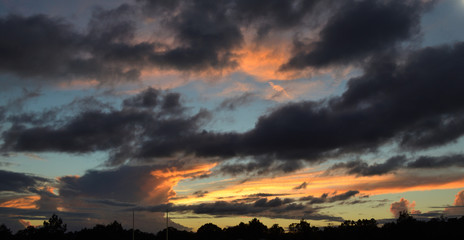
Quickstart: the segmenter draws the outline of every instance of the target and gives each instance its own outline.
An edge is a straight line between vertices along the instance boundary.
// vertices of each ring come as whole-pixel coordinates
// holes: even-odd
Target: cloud
[[[379,59],[366,68],[364,75],[350,80],[347,84],[348,88],[341,96],[320,102],[311,102],[307,101],[287,104],[260,118],[252,130],[244,134],[248,146],[254,146],[249,151],[255,154],[266,153],[280,159],[306,159],[314,161],[346,153],[358,153],[374,150],[383,144],[396,140],[403,150],[424,149],[449,143],[462,136],[461,125],[463,108],[457,103],[462,101],[462,95],[456,90],[461,84],[458,77],[462,71],[462,66],[455,62],[464,52],[464,44],[458,43],[453,46],[444,46],[423,49],[412,53],[403,63],[396,63],[387,57]],[[433,67],[445,63],[446,69]],[[415,95],[411,102],[411,94]],[[448,106],[443,108],[438,106]]]
[[[204,197],[207,193],[208,195],[208,191],[204,191],[201,190],[197,191],[196,191],[192,194],[194,195],[198,198]]]
[[[257,98],[256,94],[248,92],[246,92],[242,94],[241,95],[229,98],[226,99],[221,102],[218,108],[218,110],[228,110],[232,111],[238,108],[239,107],[246,105],[253,101]]]
[[[314,67],[316,68],[325,67],[333,64],[340,65],[352,64],[361,61],[370,56],[386,50],[391,51],[401,42],[410,38],[419,33],[420,16],[424,7],[422,1],[410,1],[406,2],[388,1],[347,1],[341,9],[331,17],[319,34],[320,40],[306,44],[296,41],[295,48],[295,54],[287,63],[281,66],[281,70],[302,69],[306,67]]]
[[[395,172],[401,169],[405,170],[424,169],[435,169],[455,167],[459,168],[464,167],[462,163],[464,158],[463,154],[447,154],[449,155],[437,156],[420,156],[416,158],[407,158],[403,155],[390,157],[383,163],[376,163],[369,165],[368,162],[359,160],[347,162],[337,163],[328,168],[324,174],[329,175],[341,169],[345,171],[347,175],[366,176],[382,175]]]
[[[239,68],[241,54],[246,44],[245,34],[250,34],[258,42],[276,33],[282,36],[287,31],[296,32],[300,35],[311,35],[315,29],[325,24],[320,34],[320,41],[314,41],[308,44],[295,44],[295,54],[282,68],[288,69],[301,68],[311,65],[319,66],[362,59],[382,49],[392,48],[402,41],[410,38],[417,31],[418,19],[424,8],[420,1],[411,1],[400,3],[379,0],[373,1],[349,1],[343,4],[336,1],[322,1],[318,0],[304,1],[295,0],[287,1],[215,1],[206,3],[202,1],[158,1],[140,0],[132,4],[123,4],[112,9],[95,8],[85,29],[79,30],[67,19],[42,15],[25,16],[17,15],[8,15],[0,18],[0,29],[7,36],[1,41],[0,73],[5,73],[42,82],[52,82],[66,85],[78,81],[99,85],[112,85],[140,80],[142,74],[155,70],[172,70],[184,73],[195,73],[212,72],[221,74]],[[156,38],[147,37],[146,31],[155,32]],[[343,35],[344,41],[340,41],[339,33]],[[290,42],[287,35],[284,42]],[[308,53],[308,46],[314,49]]]
[[[455,216],[459,216],[457,217],[464,215],[464,190],[461,190],[456,194],[453,206],[446,207],[444,210],[444,214],[445,213],[448,215]]]
[[[28,192],[30,188],[34,188],[39,187],[50,181],[45,178],[40,177],[29,174],[13,172],[4,170],[0,170],[0,191],[11,191],[20,193],[23,192]]]
[[[292,203],[292,201],[284,200],[277,197],[270,200],[266,198],[262,198],[250,203],[236,202],[219,201],[208,203],[204,203],[188,205],[159,205],[134,208],[136,211],[165,212],[168,207],[170,212],[182,212],[180,213],[191,212],[197,214],[205,214],[215,216],[241,216],[264,217],[294,219],[301,217],[302,212],[305,219],[310,219],[332,221],[344,221],[341,217],[326,215],[318,212],[318,210],[306,205]]]
[[[452,154],[454,155],[436,156],[438,157],[426,156],[422,156],[418,158],[414,161],[407,164],[408,168],[425,168],[423,169],[432,168],[436,168],[457,167],[464,167],[464,155],[460,154]]]
[[[223,161],[233,157],[239,157],[249,161],[221,165],[221,170],[226,173],[259,172],[265,174],[275,170],[289,172],[298,169],[303,161],[315,163],[345,154],[372,152],[383,145],[396,142],[403,151],[426,149],[452,143],[464,134],[464,129],[461,123],[464,118],[463,95],[457,90],[462,88],[462,82],[459,77],[464,74],[459,60],[464,56],[464,43],[457,43],[451,46],[430,47],[412,52],[404,61],[398,62],[390,56],[379,58],[366,67],[364,75],[348,80],[346,91],[341,95],[317,102],[311,101],[294,102],[282,105],[259,118],[253,129],[243,133],[230,132],[222,133],[203,131],[202,126],[212,115],[204,109],[192,115],[181,105],[181,96],[174,93],[164,93],[160,95],[150,89],[126,100],[121,109],[83,111],[57,124],[46,124],[30,127],[23,124],[14,124],[2,134],[4,151],[52,151],[82,153],[100,150],[110,150],[110,163],[119,164],[125,161],[150,161],[179,154],[186,156],[192,155],[198,158],[219,158]],[[392,159],[385,164],[366,168],[364,174],[393,170],[399,164],[401,159]],[[145,108],[142,101],[145,95],[159,98],[161,104],[153,108]],[[165,104],[171,96],[171,104]],[[433,66],[447,66],[440,69]]]
[[[317,13],[315,10],[326,2],[330,1],[321,1],[317,0],[307,1],[274,1],[249,1],[239,0],[235,1],[234,16],[241,22],[245,24],[256,24],[256,31],[259,39],[264,37],[273,30],[281,30],[290,29],[303,23],[304,18],[310,13],[313,17]]]
[[[342,95],[319,101],[303,101],[284,104],[259,118],[253,129],[244,133],[231,132],[225,133],[202,131],[203,124],[212,114],[203,110],[190,116],[182,106],[180,95],[175,93],[159,93],[155,90],[146,91],[142,95],[126,99],[121,109],[106,111],[95,110],[80,112],[56,125],[57,119],[32,126],[20,123],[20,119],[10,119],[11,127],[2,133],[3,151],[50,151],[80,153],[99,151],[110,151],[109,163],[118,164],[133,160],[151,161],[155,158],[170,157],[180,154],[206,158],[218,157],[224,160],[234,157],[253,159],[253,163],[228,165],[224,172],[236,172],[233,168],[254,171],[282,165],[286,172],[298,169],[300,160],[315,163],[346,154],[372,152],[384,144],[397,143],[403,151],[416,151],[444,145],[455,141],[464,134],[462,100],[462,82],[458,76],[463,75],[461,60],[464,55],[464,45],[461,41],[454,44],[408,51],[399,57],[391,48],[414,35],[420,15],[426,6],[418,1],[399,2],[393,1],[358,1],[347,3],[346,8],[316,1],[306,3],[298,2],[265,5],[268,11],[280,13],[273,15],[258,11],[256,17],[236,10],[248,5],[252,10],[256,3],[234,2],[229,5],[219,1],[207,4],[200,1],[167,4],[148,1],[138,1],[141,5],[158,6],[168,12],[167,19],[158,26],[170,28],[173,38],[172,45],[166,46],[160,43],[137,40],[134,22],[137,16],[136,6],[122,5],[112,10],[95,10],[87,30],[78,33],[65,20],[43,16],[9,16],[1,18],[0,25],[7,37],[2,47],[22,43],[30,49],[8,47],[9,54],[3,55],[5,64],[1,70],[9,73],[48,78],[88,77],[98,79],[102,84],[106,81],[128,81],[127,74],[135,76],[142,70],[153,67],[192,71],[211,69],[233,68],[236,64],[234,50],[241,47],[243,40],[241,28],[247,18],[253,28],[266,22],[281,21],[283,25],[272,30],[297,27],[306,17],[311,18],[315,8],[329,8],[328,20],[314,49],[309,55],[317,53],[329,57],[326,64],[362,59],[381,49],[390,49],[363,63],[363,75],[350,79],[347,84],[347,89]],[[356,34],[347,34],[346,43],[338,44],[340,38],[336,33],[350,26]],[[246,101],[246,95],[223,104],[225,108],[232,108]],[[322,54],[336,48],[341,55]],[[273,83],[279,94],[290,95]],[[44,66],[37,69],[35,62],[42,62]],[[33,113],[28,119],[39,118]],[[33,26],[45,30],[37,32]]]
[[[204,11],[208,12],[214,10],[226,17],[234,24],[238,26],[246,26],[254,30],[259,39],[266,37],[271,31],[279,31],[291,29],[302,25],[306,17],[317,18],[319,13],[316,9],[323,11],[330,6],[329,1],[312,0],[310,1],[299,1],[295,0],[285,1],[261,1],[263,0],[251,1],[238,0],[230,1],[217,1],[205,3],[194,1],[195,2],[178,0],[172,1],[142,0],[137,0],[141,5],[148,17],[160,15],[166,18],[172,17],[176,12],[182,13],[192,11],[199,12]]]
[[[94,14],[87,33],[80,33],[68,22],[60,18],[54,18],[44,15],[38,15],[25,17],[17,15],[11,15],[0,18],[0,30],[6,34],[0,45],[3,53],[0,58],[1,66],[0,71],[6,73],[12,73],[24,78],[35,78],[44,82],[53,80],[58,81],[63,78],[75,78],[96,79],[101,82],[134,80],[138,78],[141,70],[130,62],[122,58],[123,51],[131,51],[135,54],[144,51],[150,50],[150,44],[137,44],[133,45],[127,43],[134,29],[129,20],[125,21],[114,21],[116,16],[130,15],[131,9],[128,5],[123,5],[115,10],[109,10],[105,15],[103,10]],[[116,41],[126,41],[125,45],[121,42]]]
[[[294,187],[293,189],[295,190],[306,189],[306,188],[308,184],[307,182],[304,182],[298,186]]]
[[[176,93],[161,93],[149,87],[138,95],[123,100],[123,108],[119,110],[99,108],[100,104],[92,103],[96,108],[84,109],[73,116],[61,119],[56,115],[48,115],[47,121],[37,121],[37,126],[28,127],[16,118],[12,118],[13,123],[10,129],[3,132],[3,142],[2,151],[51,151],[75,153],[83,153],[104,150],[112,150],[108,164],[119,164],[132,158],[143,158],[137,154],[148,154],[135,151],[144,143],[141,139],[162,143],[169,140],[173,141],[181,136],[190,135],[196,132],[203,121],[209,117],[208,112],[202,110],[198,114],[191,116],[185,114],[180,102],[180,95]],[[165,149],[157,149],[151,148],[150,151],[155,151],[157,156],[170,156],[178,147],[173,146]],[[28,116],[28,119],[41,118],[40,114]],[[141,128],[145,131],[136,131]],[[81,104],[88,105],[85,101]],[[145,139],[140,135],[146,135]]]
[[[383,163],[369,165],[368,163],[360,161],[355,161],[340,163],[335,164],[329,168],[326,172],[328,174],[339,169],[343,169],[346,170],[347,174],[361,176],[368,176],[381,175],[386,174],[401,168],[406,161],[406,158],[403,156],[396,156],[390,158]]]
[[[422,213],[418,210],[415,210],[415,204],[414,200],[411,204],[407,199],[401,198],[400,201],[392,203],[390,207],[390,212],[395,216],[393,217],[397,218],[399,217],[401,212],[407,212],[413,214],[418,214]]]
[[[315,197],[310,195],[299,199],[301,201],[306,201],[310,204],[315,204],[330,203],[340,201],[344,201],[360,193],[356,190],[350,190],[340,194],[333,193],[335,194],[330,195],[327,193],[322,194],[320,197]]]
[[[464,190],[461,191],[456,195],[454,203],[455,206],[464,206]]]
[[[282,86],[274,84],[273,82],[268,82],[271,87],[275,92],[275,93],[271,95],[270,99],[292,99],[292,95],[291,97],[288,93]]]
[[[97,80],[99,84],[117,84],[121,82],[130,82],[138,80],[145,69],[172,69],[182,71],[192,71],[219,70],[237,67],[232,50],[239,47],[243,41],[240,29],[224,15],[225,8],[209,8],[199,2],[188,2],[190,6],[185,6],[179,14],[173,12],[164,20],[163,31],[172,31],[176,40],[175,44],[169,45],[162,43],[165,39],[158,39],[150,42],[137,39],[137,34],[138,6],[124,4],[114,9],[106,10],[96,8],[85,31],[79,31],[69,22],[62,18],[51,17],[46,15],[36,15],[30,16],[10,15],[0,18],[0,31],[6,34],[0,43],[0,72],[13,74],[22,78],[30,78],[44,82],[63,82],[63,79],[73,79],[90,81]]]
[[[86,198],[104,199],[132,203],[147,201],[162,203],[166,202],[169,196],[174,194],[171,189],[172,185],[168,184],[169,180],[164,176],[157,176],[152,173],[156,168],[144,166],[138,167],[123,166],[113,170],[102,170],[104,171],[89,170],[82,177],[68,176],[59,178],[60,185],[59,190],[60,196],[67,199]]]
[[[1,183],[9,184],[0,191],[0,220],[9,225],[18,226],[18,220],[43,219],[53,213],[59,214],[72,230],[92,226],[96,224],[108,223],[116,219],[128,227],[132,220],[124,210],[128,208],[149,204],[166,204],[169,198],[176,195],[172,188],[182,179],[191,178],[205,173],[212,165],[203,168],[196,166],[189,168],[166,168],[166,166],[146,165],[144,166],[121,166],[116,168],[97,170],[90,170],[81,176],[66,176],[58,178],[56,183],[47,182],[39,185],[35,181],[44,180],[40,178],[34,178],[25,174],[13,173],[4,171],[0,176],[4,178]],[[165,224],[162,213],[148,214],[141,213],[137,215],[137,227],[146,231],[161,230]],[[173,222],[172,226],[182,229],[186,228]],[[4,194],[14,190],[17,195]],[[50,187],[55,185],[57,189]]]

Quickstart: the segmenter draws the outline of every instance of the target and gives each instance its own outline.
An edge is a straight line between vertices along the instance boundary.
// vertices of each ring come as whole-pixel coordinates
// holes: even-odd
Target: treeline
[[[464,234],[464,216],[459,218],[435,218],[428,221],[421,221],[417,220],[404,211],[397,220],[380,226],[375,219],[365,219],[354,221],[346,221],[337,226],[317,227],[311,226],[309,222],[302,220],[298,223],[290,224],[287,231],[277,224],[268,227],[255,218],[247,223],[241,223],[235,226],[227,227],[222,229],[213,223],[204,224],[195,232],[179,230],[169,227],[168,232],[169,240],[269,240],[281,240],[356,239],[434,239],[452,238],[461,239]],[[138,230],[124,229],[121,224],[115,221],[107,225],[97,225],[90,229],[86,228],[76,232],[67,232],[67,227],[57,215],[53,215],[48,221],[44,221],[43,226],[37,227],[30,226],[14,234],[4,225],[0,225],[0,240],[101,240],[105,239],[118,240],[129,240],[133,238],[137,240],[166,240],[166,228],[156,234],[142,232]]]

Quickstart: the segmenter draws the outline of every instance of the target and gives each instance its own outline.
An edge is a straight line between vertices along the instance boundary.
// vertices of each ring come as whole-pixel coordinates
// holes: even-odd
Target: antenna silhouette
[[[168,213],[168,209],[166,209],[166,240],[168,240],[168,218],[169,220]]]
[[[135,226],[135,214],[133,209],[133,219],[132,224],[133,222],[132,227],[132,240],[136,239],[135,238],[134,232]]]

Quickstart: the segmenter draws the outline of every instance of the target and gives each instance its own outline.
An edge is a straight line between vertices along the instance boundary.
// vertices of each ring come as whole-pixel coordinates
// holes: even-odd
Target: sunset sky
[[[71,231],[117,220],[130,229],[134,210],[136,227],[144,231],[157,232],[165,227],[165,211],[169,210],[170,226],[194,231],[209,221],[223,228],[258,218],[268,226],[277,223],[284,227],[303,218],[315,226],[337,225],[346,220],[375,218],[381,223],[395,219],[400,211],[407,210],[419,219],[464,216],[464,0],[307,0],[192,0],[102,0],[98,1],[26,0],[0,0],[0,221],[15,231],[30,225],[40,225],[54,213],[61,217]]]

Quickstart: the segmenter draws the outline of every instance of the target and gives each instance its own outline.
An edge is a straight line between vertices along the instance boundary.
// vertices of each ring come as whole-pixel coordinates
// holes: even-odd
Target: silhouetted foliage
[[[32,226],[28,226],[28,227],[22,230],[19,230],[15,235],[15,239],[24,240],[32,240],[39,239],[38,234],[38,229]]]
[[[168,231],[169,240],[189,240],[193,239],[195,234],[193,232],[189,232],[184,230],[179,230],[175,228],[169,226]],[[166,228],[158,233],[154,239],[157,240],[166,240]]]
[[[13,236],[11,230],[7,228],[3,223],[1,226],[0,224],[0,239],[5,240],[9,240],[13,238]]]
[[[216,225],[212,223],[207,223],[198,228],[196,235],[197,239],[212,240],[221,239],[223,234],[223,232],[221,228],[220,228]]]
[[[275,224],[270,227],[268,231],[271,240],[272,239],[282,239],[282,236],[283,238],[285,232],[284,229],[277,224]]]
[[[195,232],[180,230],[172,227],[168,229],[169,240],[239,240],[267,240],[304,240],[373,239],[387,240],[394,239],[419,239],[423,240],[434,239],[460,239],[464,228],[464,216],[459,218],[435,218],[428,221],[419,221],[407,212],[402,212],[395,222],[390,222],[380,226],[375,219],[361,219],[356,221],[348,220],[337,226],[332,225],[322,228],[311,226],[309,222],[302,220],[297,223],[290,224],[286,233],[277,223],[269,228],[256,218],[246,223],[241,222],[240,224],[222,229],[213,223],[204,224]],[[121,224],[115,221],[107,225],[98,224],[90,229],[85,228],[75,232],[66,232],[67,227],[57,215],[53,216],[40,227],[29,226],[13,235],[11,231],[4,225],[0,225],[0,240],[98,240],[108,239],[115,240],[131,240],[133,232],[136,240],[166,240],[166,228],[156,234],[146,233],[139,230],[124,229]]]
[[[44,221],[43,223],[43,227],[39,229],[39,237],[43,239],[58,240],[63,239],[65,233],[67,229],[67,225],[63,223],[62,219],[57,216],[57,215],[53,214],[48,221]]]

